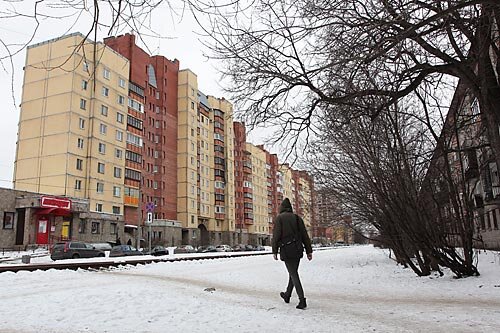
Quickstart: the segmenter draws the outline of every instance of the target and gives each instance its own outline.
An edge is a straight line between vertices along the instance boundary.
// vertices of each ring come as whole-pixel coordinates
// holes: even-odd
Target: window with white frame
[[[80,180],[75,180],[75,190],[81,190],[82,181]]]
[[[122,113],[118,112],[117,111],[116,117],[116,121],[119,123],[123,123],[124,121],[124,115]]]
[[[105,183],[97,182],[97,187],[96,189],[97,193],[104,193],[104,184]]]
[[[82,90],[87,90],[88,86],[88,81],[84,80],[82,80],[81,84]]]
[[[119,95],[118,98],[118,102],[120,105],[124,105],[125,103],[125,97],[121,95]]]
[[[90,67],[88,63],[85,61],[82,63],[83,71],[88,72]]]
[[[106,116],[108,115],[108,107],[104,105],[101,105],[101,115]]]
[[[114,186],[113,189],[113,196],[118,197],[122,196],[121,195],[121,187],[117,186]]]
[[[105,165],[104,163],[100,163],[99,161],[97,168],[97,172],[101,174],[104,174],[105,172]]]
[[[104,143],[99,143],[98,148],[99,153],[104,154],[105,154],[106,150],[106,144]]]
[[[109,97],[109,88],[104,86],[102,88],[102,95],[106,97]]]
[[[104,78],[109,80],[111,76],[110,71],[108,68],[104,68],[103,71],[103,76]]]
[[[80,108],[83,110],[87,109],[86,108],[86,100],[84,99],[80,99]]]
[[[114,177],[117,178],[121,178],[122,169],[118,167],[114,167]]]
[[[123,142],[123,132],[118,130],[116,130],[116,140],[121,142],[122,140]]]
[[[115,148],[115,157],[119,159],[122,159],[123,157],[123,151],[120,149]]]
[[[121,88],[125,88],[126,84],[126,80],[124,78],[120,77],[119,78],[119,85]]]
[[[107,127],[106,125],[101,123],[100,126],[100,133],[104,135],[107,133]]]
[[[76,164],[76,169],[78,170],[82,170],[83,168],[83,161],[82,159],[78,159],[77,157]]]
[[[85,127],[85,119],[81,118],[79,118],[79,127],[80,129],[84,129]]]
[[[84,147],[84,140],[82,138],[78,138],[77,141],[77,146],[79,149],[83,149]]]

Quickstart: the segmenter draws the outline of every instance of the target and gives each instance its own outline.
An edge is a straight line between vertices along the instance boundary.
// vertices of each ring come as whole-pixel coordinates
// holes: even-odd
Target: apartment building
[[[95,233],[105,232],[110,221],[123,223],[123,185],[125,161],[123,156],[126,147],[124,138],[126,129],[125,116],[127,112],[126,102],[129,64],[128,60],[103,44],[86,39],[82,34],[76,33],[29,46],[27,50],[14,174],[14,189],[70,197],[87,199],[90,212],[86,215],[95,222],[92,227]],[[55,217],[64,215],[66,227],[59,238],[70,238],[72,227],[71,207],[60,210],[45,211],[39,215],[40,230],[52,229]]]
[[[153,207],[152,212],[155,220],[177,220],[177,187],[170,184],[177,184],[177,142],[178,120],[177,94],[178,86],[179,60],[170,60],[160,55],[151,56],[136,44],[135,36],[131,34],[126,34],[121,36],[105,38],[104,43],[131,61],[129,74],[126,149],[125,158],[126,162],[125,177],[125,218],[131,222],[144,220],[147,207]]]
[[[205,95],[198,88],[197,75],[188,69],[179,72],[178,106],[179,118],[179,123],[177,147],[178,151],[178,199],[177,204],[178,218],[183,224],[183,242],[199,245],[228,243],[233,245],[236,241],[234,216],[235,212],[234,187],[234,168],[232,116],[233,111],[231,103],[224,99]]]
[[[248,225],[249,241],[251,244],[264,245],[270,245],[270,239],[269,226],[270,224],[268,204],[268,168],[266,152],[261,149],[261,148],[250,143],[246,143],[246,151],[251,162],[252,168],[251,179],[243,181],[243,187],[250,187],[252,190],[252,206],[253,212],[251,216],[244,215],[245,218],[251,218],[253,223]]]

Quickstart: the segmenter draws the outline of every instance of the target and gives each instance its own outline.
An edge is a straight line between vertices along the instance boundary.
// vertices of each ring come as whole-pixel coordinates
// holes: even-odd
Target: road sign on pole
[[[146,223],[147,225],[151,225],[153,221],[153,214],[152,212],[148,212],[147,215]]]
[[[146,211],[149,212],[153,212],[155,207],[155,204],[152,202],[148,202],[146,205]]]

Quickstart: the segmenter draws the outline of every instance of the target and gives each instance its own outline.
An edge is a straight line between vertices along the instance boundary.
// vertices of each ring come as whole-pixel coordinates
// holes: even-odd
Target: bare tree
[[[225,65],[223,73],[233,84],[227,89],[249,124],[276,123],[282,125],[284,136],[293,137],[297,134],[315,130],[316,117],[322,117],[326,106],[353,105],[356,112],[351,111],[350,118],[362,114],[374,118],[423,85],[441,80],[444,75],[460,79],[478,100],[482,116],[487,126],[489,141],[500,166],[500,138],[498,127],[500,120],[499,40],[498,25],[500,14],[500,5],[497,0],[397,1],[375,0],[282,1],[262,0],[253,2],[251,9],[235,13],[215,10],[211,26],[205,30],[214,39],[210,44],[214,58],[222,60]]]

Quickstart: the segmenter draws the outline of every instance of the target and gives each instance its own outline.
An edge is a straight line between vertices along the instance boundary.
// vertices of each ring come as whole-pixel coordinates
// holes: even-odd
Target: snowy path
[[[306,311],[295,310],[296,298],[289,304],[283,303],[278,294],[284,287],[287,278],[284,265],[267,256],[188,262],[163,263],[102,272],[72,271],[61,271],[6,273],[0,275],[0,332],[262,332],[279,331],[290,332],[500,332],[500,286],[500,266],[492,252],[482,256],[480,265],[481,277],[457,280],[448,275],[443,278],[417,278],[411,271],[402,269],[389,260],[383,251],[367,247],[355,247],[316,252],[312,262],[302,261],[300,271],[309,305]],[[207,288],[216,288],[213,292],[203,291]]]

